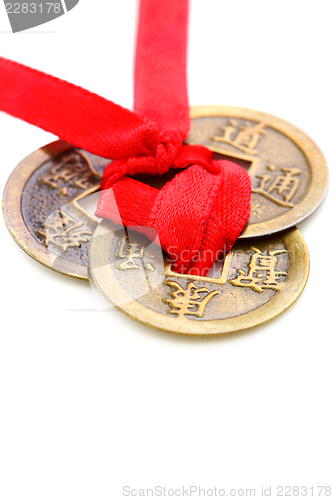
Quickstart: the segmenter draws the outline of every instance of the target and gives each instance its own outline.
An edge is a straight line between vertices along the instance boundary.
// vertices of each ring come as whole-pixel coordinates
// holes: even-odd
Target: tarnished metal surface
[[[280,314],[296,300],[304,288],[309,273],[309,258],[305,243],[300,233],[296,228],[268,237],[239,240],[220,268],[215,270],[215,276],[205,277],[174,274],[165,256],[163,257],[159,246],[151,243],[144,235],[113,225],[108,221],[104,221],[96,229],[91,242],[89,259],[90,271],[95,282],[107,299],[127,315],[147,325],[170,332],[189,335],[217,335],[241,330],[261,324]]]
[[[31,256],[43,264],[55,270],[78,278],[87,279],[89,241],[97,223],[76,203],[70,203],[98,190],[103,168],[109,161],[76,149],[72,146],[62,141],[57,141],[38,150],[21,162],[15,169],[8,180],[3,197],[3,209],[5,221],[12,235],[19,245]],[[67,205],[60,213],[58,209]]]

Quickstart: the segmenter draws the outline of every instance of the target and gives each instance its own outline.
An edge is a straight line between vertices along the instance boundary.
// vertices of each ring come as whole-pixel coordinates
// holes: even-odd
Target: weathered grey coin
[[[90,272],[99,289],[110,302],[130,317],[152,327],[174,333],[199,336],[224,334],[250,328],[265,322],[279,315],[297,299],[306,284],[309,271],[309,258],[306,245],[300,233],[296,228],[268,237],[239,240],[219,268],[215,270],[215,276],[205,277],[172,273],[171,266],[163,256],[159,244],[153,244],[142,234],[128,228],[123,228],[105,220],[96,229],[92,238],[89,255]]]
[[[10,232],[20,247],[32,257],[43,264],[59,272],[78,278],[87,279],[89,242],[97,223],[76,201],[97,190],[98,190],[104,166],[108,163],[108,160],[87,153],[74,147],[63,141],[56,141],[36,151],[21,162],[12,173],[6,185],[3,198],[3,210],[5,221]]]
[[[260,112],[242,108],[222,106],[207,106],[191,108],[191,127],[187,142],[204,145],[216,153],[217,157],[229,158],[247,169],[252,181],[251,211],[249,220],[240,237],[240,238],[268,235],[293,226],[311,214],[319,205],[323,199],[327,188],[328,174],[326,163],[322,153],[310,138],[294,126],[276,117]]]

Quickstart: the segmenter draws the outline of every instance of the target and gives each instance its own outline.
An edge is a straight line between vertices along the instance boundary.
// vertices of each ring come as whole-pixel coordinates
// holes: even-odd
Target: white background
[[[184,485],[232,488],[256,488],[259,497],[261,486],[294,485],[332,485],[332,229],[332,200],[329,195],[317,212],[299,226],[310,250],[311,270],[307,287],[298,301],[278,319],[246,333],[214,339],[194,339],[175,336],[144,327],[118,312],[97,312],[89,284],[57,274],[33,261],[15,244],[1,221],[2,284],[0,353],[0,500],[91,500],[122,499],[122,487],[146,488],[158,485],[174,488]],[[331,166],[332,159],[332,5],[331,1],[243,1],[192,0],[188,74],[190,103],[235,105],[261,110],[284,118],[305,131],[319,145]],[[82,1],[70,13],[48,24],[20,34],[11,35],[3,4],[0,8],[0,54],[82,86],[129,108],[132,102],[132,67],[135,33],[136,1]],[[56,137],[0,112],[1,162],[1,187],[19,160]]]

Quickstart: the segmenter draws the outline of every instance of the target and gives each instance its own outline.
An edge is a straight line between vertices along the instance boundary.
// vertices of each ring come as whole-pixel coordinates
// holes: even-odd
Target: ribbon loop
[[[200,166],[196,165],[181,171],[159,190],[125,176],[108,189],[103,192],[100,198],[96,215],[101,218],[108,218],[114,222],[133,227],[150,238],[152,237],[151,227],[156,230],[163,250],[170,256],[173,263],[173,270],[182,274],[205,275],[216,259],[225,254],[233,245],[249,217],[251,185],[247,171],[227,160],[213,161],[220,174],[212,175]]]

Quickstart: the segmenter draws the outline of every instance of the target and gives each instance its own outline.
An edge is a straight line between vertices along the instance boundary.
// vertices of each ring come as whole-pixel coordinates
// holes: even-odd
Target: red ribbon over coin
[[[227,160],[213,160],[213,153],[205,147],[184,145],[190,126],[186,79],[186,50],[188,9],[187,0],[141,0],[135,71],[134,113],[84,89],[14,62],[0,58],[0,109],[55,134],[75,146],[113,160],[105,169],[101,186],[105,191],[101,196],[96,215],[132,226],[141,226],[140,231],[151,237],[151,228],[156,229],[163,250],[177,256],[173,269],[182,273],[205,275],[220,253],[230,249],[248,220],[250,209],[251,186],[249,177],[244,169]],[[128,177],[138,174],[161,175],[171,168],[182,169],[160,191]]]

